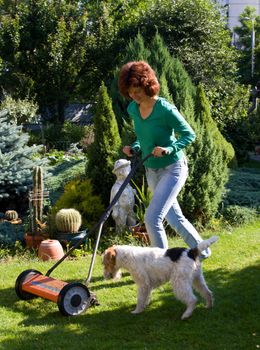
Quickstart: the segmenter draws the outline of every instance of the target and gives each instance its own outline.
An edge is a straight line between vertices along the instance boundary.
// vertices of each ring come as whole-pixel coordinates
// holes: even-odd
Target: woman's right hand
[[[132,146],[127,146],[129,145],[123,147],[123,153],[127,155],[128,157],[132,157],[133,155],[133,151],[131,147]]]

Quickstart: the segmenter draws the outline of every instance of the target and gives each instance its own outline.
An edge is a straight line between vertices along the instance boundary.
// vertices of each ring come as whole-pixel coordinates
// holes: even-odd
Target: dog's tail
[[[198,244],[197,248],[199,252],[199,254],[204,250],[206,249],[212,244],[217,241],[219,237],[217,236],[213,236],[208,239],[203,241]]]

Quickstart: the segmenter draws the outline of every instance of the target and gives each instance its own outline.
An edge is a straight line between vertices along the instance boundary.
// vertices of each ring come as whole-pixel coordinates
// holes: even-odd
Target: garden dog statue
[[[123,192],[118,200],[114,206],[112,212],[112,216],[116,224],[116,232],[121,232],[128,226],[133,226],[136,224],[136,220],[134,210],[133,210],[135,202],[135,190],[128,183]],[[110,203],[118,191],[131,170],[131,162],[124,159],[120,159],[115,162],[113,172],[117,178],[111,190]]]

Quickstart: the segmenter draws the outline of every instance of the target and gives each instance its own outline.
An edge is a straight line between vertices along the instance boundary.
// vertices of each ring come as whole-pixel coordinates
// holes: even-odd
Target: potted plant
[[[48,234],[46,232],[47,225],[43,221],[43,205],[44,199],[46,195],[44,191],[43,176],[43,172],[42,167],[38,166],[33,169],[33,190],[29,192],[29,208],[30,212],[29,217],[29,230],[24,237],[26,244],[27,248],[33,248],[38,249],[40,244],[44,239],[48,238]]]
[[[12,224],[21,224],[22,222],[22,221],[19,217],[18,213],[14,210],[7,210],[5,213],[4,217],[6,221],[10,222]]]
[[[83,239],[83,243],[85,243],[87,236],[87,230],[83,230],[79,231],[82,224],[82,219],[81,215],[79,211],[73,208],[65,208],[59,210],[56,214],[55,219],[55,223],[57,230],[56,235],[55,233],[55,238],[60,241],[63,246],[67,246],[68,244],[72,244],[72,245],[76,244],[79,240]]]
[[[136,190],[136,198],[137,202],[135,205],[135,212],[138,223],[137,225],[131,227],[131,230],[134,237],[139,239],[144,243],[148,245],[150,243],[149,236],[146,229],[145,224],[145,220],[144,222],[146,208],[147,208],[150,202],[152,195],[152,194],[148,187],[145,183],[144,177],[143,176],[142,186],[140,187],[132,180]]]

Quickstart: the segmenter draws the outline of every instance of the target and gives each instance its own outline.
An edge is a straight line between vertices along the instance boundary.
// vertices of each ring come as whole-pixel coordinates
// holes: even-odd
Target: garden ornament
[[[134,226],[136,223],[136,219],[135,214],[133,209],[135,202],[135,191],[128,183],[124,190],[119,199],[113,207],[112,216],[116,224],[116,232],[121,232],[128,226]],[[110,202],[111,202],[131,170],[131,162],[124,159],[120,159],[115,162],[113,172],[117,178],[111,190]]]

